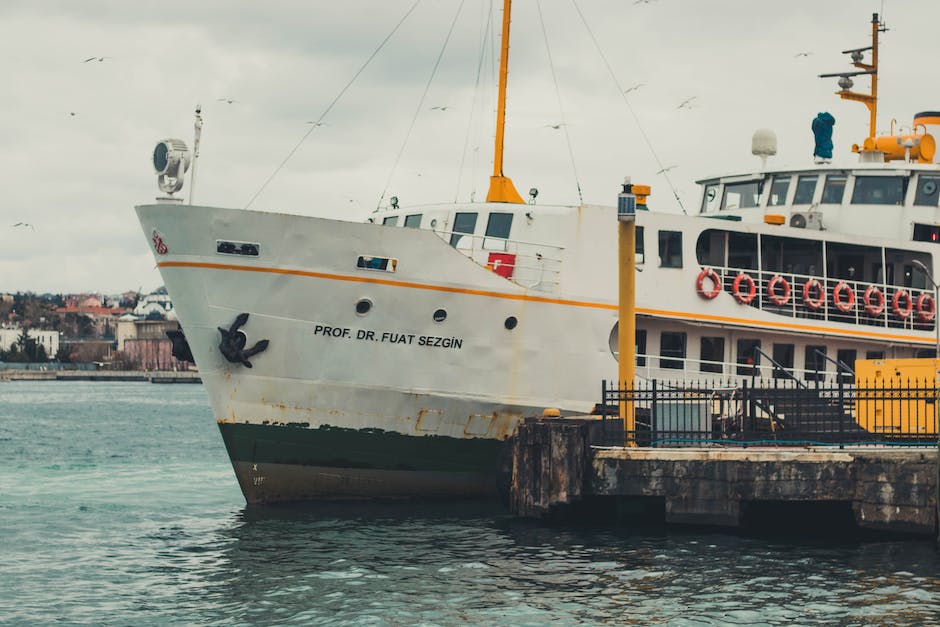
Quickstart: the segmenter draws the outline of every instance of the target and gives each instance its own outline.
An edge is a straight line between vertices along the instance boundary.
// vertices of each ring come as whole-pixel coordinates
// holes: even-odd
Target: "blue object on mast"
[[[815,139],[815,147],[813,155],[819,159],[831,160],[833,152],[832,133],[832,128],[836,122],[834,118],[829,112],[820,112],[812,122],[812,129]]]

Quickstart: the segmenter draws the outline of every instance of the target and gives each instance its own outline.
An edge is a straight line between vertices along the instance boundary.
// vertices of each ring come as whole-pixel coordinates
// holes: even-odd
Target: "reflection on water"
[[[0,624],[336,624],[676,624],[935,624],[940,612],[940,559],[932,541],[828,540],[811,542],[779,537],[750,537],[698,531],[628,529],[622,525],[538,524],[510,518],[497,503],[347,503],[268,507],[245,507],[201,387],[43,382],[0,386],[0,455],[9,465],[0,489]]]

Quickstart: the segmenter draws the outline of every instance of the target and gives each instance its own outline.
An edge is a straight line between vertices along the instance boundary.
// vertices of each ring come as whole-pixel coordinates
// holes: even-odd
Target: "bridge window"
[[[644,227],[636,226],[635,243],[635,250],[636,260],[635,262],[640,264],[645,263]]]
[[[898,205],[903,204],[906,179],[901,177],[862,176],[856,178],[851,204]]]
[[[682,233],[679,231],[665,231],[661,230],[659,233],[659,247],[660,267],[678,268],[682,268]]]
[[[721,210],[752,208],[758,207],[760,203],[760,181],[751,181],[742,183],[726,184],[722,200]]]
[[[773,374],[773,378],[789,378],[788,375],[792,376],[792,371],[794,364],[794,354],[795,352],[793,344],[779,344],[775,343],[773,346],[773,360],[785,370],[783,371],[775,367]]]
[[[737,375],[751,375],[757,372],[757,368],[760,362],[760,355],[754,348],[760,349],[761,341],[758,339],[739,339],[737,342],[737,363],[739,364],[737,371]]]
[[[821,200],[821,204],[842,204],[847,180],[847,176],[842,173],[837,175],[828,175],[823,190]]]
[[[458,212],[455,216],[453,231],[450,242],[451,246],[457,246],[458,242],[466,235],[471,236],[469,239],[472,240],[472,234],[474,233],[478,213],[464,213]]]
[[[775,176],[771,188],[768,201],[768,206],[779,206],[785,204],[790,181],[790,176]]]
[[[421,214],[416,214],[414,215],[409,215],[405,217],[404,226],[406,228],[420,228],[421,218],[422,218]]]
[[[390,226],[397,226],[398,216],[388,216],[383,219],[383,225]]]
[[[701,210],[702,213],[715,212],[718,208],[718,184],[710,184],[705,187]]]
[[[798,180],[796,191],[794,196],[793,205],[807,205],[811,203],[815,192],[818,176],[813,175],[809,176],[800,176]]]
[[[489,213],[484,241],[484,248],[490,250],[506,250],[506,244],[505,240],[509,238],[513,215],[512,213],[494,213]]]
[[[940,177],[932,177],[921,175],[918,178],[918,182],[914,201],[914,205],[923,206],[938,206],[938,199],[940,199]]]
[[[724,360],[724,337],[701,337],[701,343],[700,358],[701,362],[700,367],[700,372],[708,372],[721,373]]]
[[[660,368],[683,369],[683,361],[686,356],[686,333],[682,332],[662,332],[660,340]]]

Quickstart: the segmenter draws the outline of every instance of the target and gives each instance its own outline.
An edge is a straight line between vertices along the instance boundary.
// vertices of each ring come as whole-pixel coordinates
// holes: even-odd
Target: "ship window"
[[[798,180],[796,191],[794,196],[793,205],[807,205],[811,203],[815,192],[818,176],[813,175],[809,176],[800,176]]]
[[[739,339],[737,342],[737,363],[739,364],[737,371],[737,375],[751,375],[755,373],[760,361],[760,355],[754,348],[760,349],[761,341],[758,339]]]
[[[506,250],[506,242],[505,240],[509,238],[513,214],[509,213],[494,213],[489,213],[483,246],[486,250]]]
[[[409,215],[405,217],[404,226],[406,228],[416,228],[416,229],[420,227],[421,219],[422,218],[421,214],[415,214],[413,215]]]
[[[458,242],[465,237],[464,233],[470,235],[468,239],[472,240],[472,235],[475,229],[477,217],[477,213],[456,213],[450,244],[457,247]]]
[[[843,173],[836,175],[828,175],[824,187],[821,199],[821,204],[842,204],[847,178]]]
[[[637,366],[646,366],[646,330],[642,329],[636,329],[635,334],[635,353]],[[615,322],[609,336],[609,348],[614,358],[619,360],[619,322]]]
[[[682,332],[662,332],[660,342],[660,368],[683,369],[683,361],[686,355],[686,333]]]
[[[383,223],[381,224],[388,226],[397,226],[398,216],[388,216],[383,219]]]
[[[935,243],[940,242],[940,227],[932,225],[920,224],[915,223],[913,231],[913,241],[920,241],[933,242]]]
[[[678,268],[682,268],[682,233],[679,231],[661,231],[659,233],[659,247],[660,267]]]
[[[696,257],[698,265],[703,265],[721,267],[725,266],[725,232],[716,230],[709,229],[704,231],[700,234],[696,244]]]
[[[837,360],[854,371],[857,352],[855,349],[839,349],[837,352]],[[847,383],[852,383],[854,379],[854,375],[840,366],[839,371],[839,377],[842,382]]]
[[[773,359],[777,364],[785,370],[782,371],[778,368],[774,367],[773,378],[789,378],[792,374],[792,369],[794,365],[794,354],[795,352],[793,344],[779,344],[775,343],[773,346]]]
[[[703,213],[716,211],[718,207],[718,184],[710,184],[705,187],[701,211]]]
[[[856,178],[851,204],[899,205],[903,204],[904,194],[904,185],[907,179],[900,177],[862,176]]]
[[[644,227],[640,226],[636,226],[635,243],[635,257],[636,263],[645,263]]]
[[[790,181],[790,176],[775,176],[771,188],[768,201],[768,206],[779,206],[785,204]]]
[[[700,372],[710,372],[721,373],[724,360],[724,337],[701,337],[700,360]]]
[[[804,360],[804,369],[805,367],[804,379],[808,381],[820,381],[825,379],[826,363],[825,354],[826,356],[826,346],[822,345],[808,345],[805,347]]]
[[[751,181],[742,183],[726,184],[722,200],[721,210],[752,208],[759,206],[760,202],[760,185],[758,181]]]
[[[921,175],[919,177],[914,201],[914,205],[925,206],[938,206],[938,199],[940,199],[940,178]]]
[[[884,351],[866,351],[866,359],[871,360],[877,360],[884,359]]]
[[[729,267],[742,269],[752,269],[756,270],[758,267],[758,235],[753,233],[742,233],[730,232],[728,240],[728,263]]]
[[[367,299],[360,299],[356,304],[355,308],[358,315],[366,315],[371,309],[373,304],[371,300]]]
[[[937,355],[935,349],[918,349],[915,353],[915,358],[920,359],[926,359],[933,358]]]
[[[442,309],[438,309],[433,312],[432,317],[434,321],[439,323],[444,321],[447,317],[447,312]]]
[[[518,324],[518,320],[513,315],[505,319],[504,325],[507,330],[511,330],[515,328]]]
[[[647,340],[646,330],[642,329],[637,329],[635,333],[635,343],[636,361],[638,366],[646,366],[646,338]]]

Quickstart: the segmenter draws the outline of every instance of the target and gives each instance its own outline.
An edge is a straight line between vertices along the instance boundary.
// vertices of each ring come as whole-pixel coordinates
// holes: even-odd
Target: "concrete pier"
[[[590,496],[595,503],[610,499],[611,504],[629,497],[663,499],[665,523],[736,527],[742,523],[742,513],[749,504],[843,503],[850,507],[858,528],[902,533],[935,534],[937,523],[938,454],[936,448],[837,447],[781,448],[626,448],[600,446],[601,420],[591,417],[582,418],[526,419],[513,443],[513,469],[510,490],[510,507],[515,514],[526,517],[543,517],[563,506],[571,506]]]
[[[103,370],[3,370],[0,373],[0,381],[124,381],[162,383],[201,383],[200,373],[193,371],[137,371]]]

